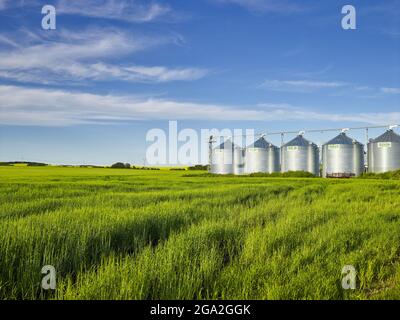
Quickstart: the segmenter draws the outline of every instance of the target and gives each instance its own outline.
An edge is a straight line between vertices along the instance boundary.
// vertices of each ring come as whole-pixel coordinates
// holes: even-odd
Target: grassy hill
[[[0,167],[0,299],[78,299],[334,299],[400,299],[400,181],[373,179],[328,180],[313,178],[219,177],[205,175],[201,172],[157,171],[87,168],[28,167]],[[42,291],[40,287],[42,266],[51,264],[57,269],[57,290],[52,293]],[[341,270],[346,265],[353,265],[357,271],[357,290],[343,290]]]

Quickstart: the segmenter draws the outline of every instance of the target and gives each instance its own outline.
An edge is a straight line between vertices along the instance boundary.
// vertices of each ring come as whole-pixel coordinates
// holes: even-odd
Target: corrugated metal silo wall
[[[279,152],[279,148],[274,147],[266,148],[252,148],[250,147],[246,149],[245,164],[245,174],[258,173],[268,173],[279,172],[280,165]]]
[[[233,173],[236,175],[240,175],[244,174],[245,160],[245,149],[236,147],[233,151]]]
[[[400,169],[400,144],[396,142],[373,142],[368,144],[368,171],[374,173],[381,173],[398,170]]]
[[[349,175],[360,176],[364,169],[364,150],[363,145],[356,143],[351,145],[341,144],[332,144],[323,146],[323,177],[332,176],[344,176]]]
[[[304,171],[309,172],[315,175],[319,175],[319,151],[317,146],[313,145],[307,146],[286,146],[282,147],[282,157],[281,170],[282,172],[295,171]]]
[[[212,152],[211,173],[216,174],[232,174],[234,173],[233,164],[233,151],[231,148],[221,149],[217,148],[212,150]]]

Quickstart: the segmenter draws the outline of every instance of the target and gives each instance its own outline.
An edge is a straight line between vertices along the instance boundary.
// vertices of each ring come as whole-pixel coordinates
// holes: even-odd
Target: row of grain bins
[[[301,133],[295,138],[280,148],[270,143],[262,137],[246,148],[241,148],[237,146],[229,139],[212,150],[210,172],[216,174],[233,174],[238,175],[256,173],[267,173],[297,171],[305,171],[320,176],[320,152],[318,146],[304,138]],[[352,177],[361,175],[365,171],[364,154],[364,145],[348,136],[343,132],[336,137],[326,143],[322,147],[322,177]],[[382,135],[375,139],[371,139],[368,145],[368,172],[381,173],[400,169],[400,136],[390,129]]]

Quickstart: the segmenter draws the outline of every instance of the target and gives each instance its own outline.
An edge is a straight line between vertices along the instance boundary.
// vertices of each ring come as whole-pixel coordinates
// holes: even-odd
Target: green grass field
[[[380,180],[332,180],[297,178],[217,177],[201,176],[201,172],[167,171],[41,167],[0,167],[0,299],[400,299],[400,181]],[[41,267],[52,264],[57,270],[57,289],[52,293],[41,289]],[[353,265],[357,271],[357,290],[343,290],[341,286],[343,265]]]

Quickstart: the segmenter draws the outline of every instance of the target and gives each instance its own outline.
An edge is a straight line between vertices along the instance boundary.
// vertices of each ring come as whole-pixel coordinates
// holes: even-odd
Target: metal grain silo
[[[270,143],[263,138],[265,137],[262,137],[246,148],[245,173],[251,174],[252,173],[268,173],[279,172],[280,162],[279,160],[280,156],[279,152],[279,148]]]
[[[305,139],[302,135],[298,135],[296,138],[282,146],[281,153],[281,172],[296,171],[306,171],[318,176],[319,174],[319,150],[317,145]]]
[[[381,173],[398,170],[400,169],[400,136],[396,134],[393,130],[389,130],[374,140],[373,138],[368,145],[368,168],[369,172],[376,173]]]
[[[364,145],[355,140],[350,138],[343,132],[325,144],[323,146],[323,155],[322,159],[323,165],[323,177],[352,177],[361,175],[364,171]]]
[[[234,146],[231,140],[228,139],[220,145],[212,149],[211,164],[211,168],[210,172],[214,174],[234,174],[233,160]]]
[[[241,175],[245,173],[244,171],[245,163],[245,149],[237,146],[234,146],[233,151],[233,173],[236,175]]]

